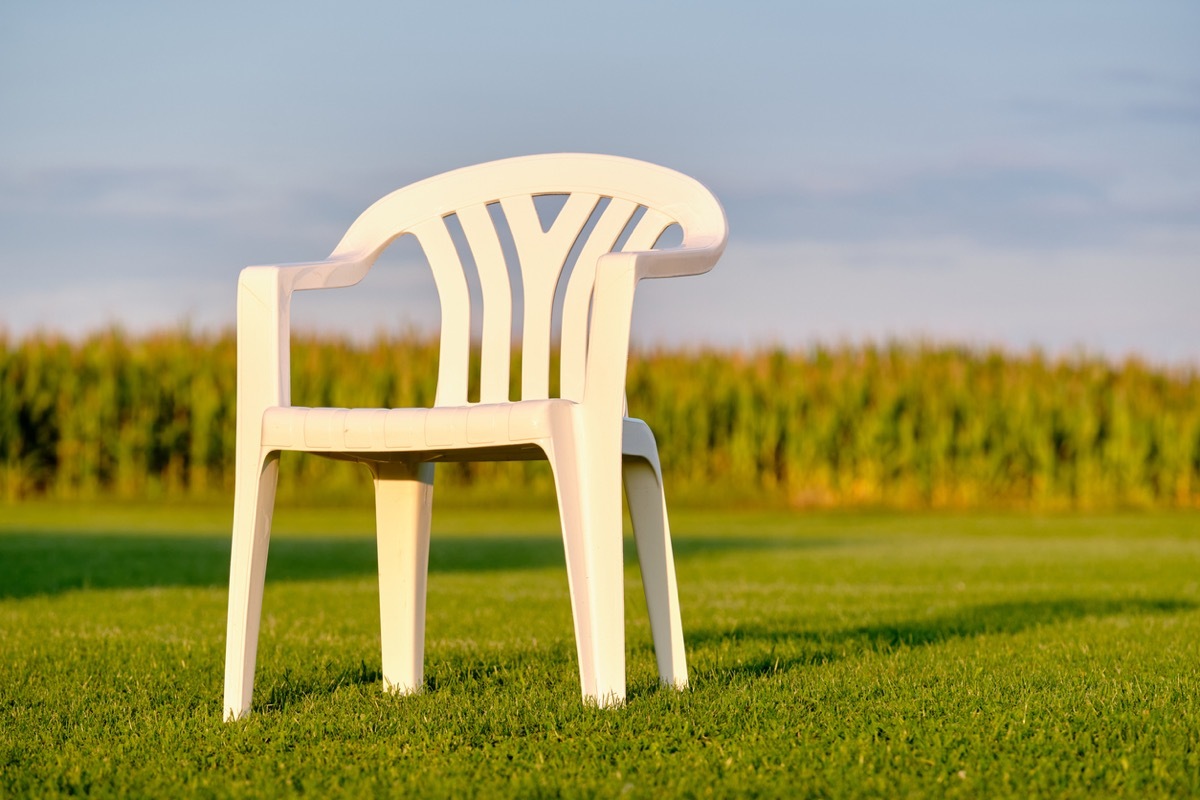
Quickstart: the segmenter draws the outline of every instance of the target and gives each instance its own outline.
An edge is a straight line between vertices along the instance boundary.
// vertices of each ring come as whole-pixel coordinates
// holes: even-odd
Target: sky
[[[244,266],[326,257],[359,212],[394,188],[447,170],[496,158],[560,150],[611,153],[660,163],[701,179],[722,200],[730,222],[729,249],[712,273],[691,279],[646,282],[639,290],[633,337],[642,345],[794,346],[897,338],[1146,359],[1161,364],[1200,364],[1200,3],[1087,0],[1032,3],[954,2],[458,2],[88,2],[15,0],[0,5],[0,328],[13,338],[48,329],[76,336],[115,323],[133,332],[188,326],[204,330],[232,325],[237,272]],[[295,320],[300,327],[363,336],[436,324],[432,280],[404,253],[384,257],[359,288],[298,295]]]

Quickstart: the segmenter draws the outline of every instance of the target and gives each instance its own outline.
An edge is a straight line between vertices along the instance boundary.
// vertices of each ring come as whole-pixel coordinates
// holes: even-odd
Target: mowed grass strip
[[[1195,796],[1200,783],[1200,514],[1061,517],[719,513],[675,514],[676,554],[693,687],[681,694],[658,688],[635,560],[628,551],[627,602],[630,696],[624,709],[601,711],[581,705],[565,573],[554,513],[436,511],[429,589],[425,693],[395,698],[380,692],[377,590],[369,508],[340,513],[281,508],[270,562],[253,716],[235,725],[220,722],[228,548],[225,510],[135,507],[14,506],[0,513],[0,797],[88,794],[95,796],[664,796]]]

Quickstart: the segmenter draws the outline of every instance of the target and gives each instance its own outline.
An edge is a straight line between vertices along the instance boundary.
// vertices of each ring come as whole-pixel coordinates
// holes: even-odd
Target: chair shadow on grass
[[[685,630],[688,650],[730,641],[736,650],[743,649],[757,654],[734,666],[717,668],[714,673],[692,673],[693,688],[738,677],[765,678],[794,669],[812,667],[868,653],[886,653],[986,635],[1016,634],[1029,629],[1081,619],[1196,611],[1200,603],[1176,599],[1122,599],[1067,598],[1041,601],[1018,601],[964,607],[952,613],[924,619],[827,631],[795,631],[759,626],[740,627],[732,631]],[[302,677],[287,669],[272,681],[263,683],[265,698],[254,706],[256,711],[277,711],[307,698],[331,694],[341,686],[379,684],[383,678],[379,668],[360,661],[322,675],[308,674]],[[656,681],[645,685],[631,684],[627,691],[631,703],[662,690]],[[798,655],[776,656],[777,649],[800,650]],[[654,659],[648,646],[637,658]]]
[[[1011,635],[1042,626],[1054,625],[1080,619],[1186,612],[1200,608],[1200,604],[1187,600],[1168,598],[1145,599],[1059,598],[1060,599],[1019,601],[966,606],[951,612],[926,618],[826,631],[755,625],[723,631],[708,629],[687,631],[689,646],[702,647],[731,642],[735,651],[739,648],[755,654],[742,663],[718,670],[729,675],[766,676],[796,668],[818,665],[868,653],[887,653],[899,650],[932,646],[955,640],[991,635]]]
[[[383,672],[376,666],[368,665],[364,659],[323,676],[307,675],[300,677],[289,668],[284,669],[282,675],[270,681],[263,681],[260,687],[261,699],[256,699],[252,707],[256,713],[280,711],[296,703],[311,698],[331,695],[342,686],[381,685]]]
[[[223,536],[84,534],[38,532],[0,535],[0,599],[50,595],[82,589],[132,589],[166,587],[220,587],[228,584],[230,541]],[[440,537],[435,529],[431,542],[430,571],[451,573],[556,568],[566,569],[562,543],[558,536],[507,534],[468,536],[453,534]],[[377,574],[376,547],[374,537],[282,537],[272,539],[268,561],[267,581],[312,581],[371,576]],[[733,550],[782,549],[844,546],[848,543],[834,540],[734,537],[686,537],[676,541],[676,558],[682,560]],[[626,564],[636,564],[636,555],[631,538],[626,539]]]

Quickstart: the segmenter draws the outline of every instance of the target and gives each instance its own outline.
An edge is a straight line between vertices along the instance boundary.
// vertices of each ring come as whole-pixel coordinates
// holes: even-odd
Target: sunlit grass
[[[682,695],[658,688],[634,559],[626,576],[631,697],[624,709],[600,712],[580,704],[565,573],[553,512],[436,511],[429,591],[426,692],[400,699],[379,691],[378,606],[369,508],[337,513],[281,508],[271,558],[253,716],[237,725],[220,722],[228,545],[226,509],[16,506],[0,516],[0,797],[84,793],[101,796],[253,795],[628,796],[1188,796],[1200,791],[1200,516],[1184,514],[1097,517],[709,514],[676,514],[677,562],[693,686]]]

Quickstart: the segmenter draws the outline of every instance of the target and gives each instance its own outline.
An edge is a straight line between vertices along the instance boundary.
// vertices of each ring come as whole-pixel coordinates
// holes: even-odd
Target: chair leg
[[[620,453],[616,447],[587,447],[578,423],[573,423],[571,432],[556,431],[549,456],[556,483],[571,597],[583,699],[604,708],[623,704],[626,698],[624,620],[624,586],[622,540]]]
[[[663,684],[679,689],[687,687],[688,678],[677,586],[667,512],[659,464],[656,455],[653,460],[635,457],[626,459],[623,468],[625,487],[632,521],[660,679]]]
[[[278,452],[267,454],[256,461],[242,460],[246,467],[238,469],[236,476],[227,631],[224,701],[224,716],[226,720],[236,720],[250,712],[268,550],[278,472]]]
[[[420,691],[423,685],[423,667],[426,594],[434,469],[433,463],[386,462],[372,465],[375,481],[378,560],[379,571],[383,685],[385,691],[406,694]]]

